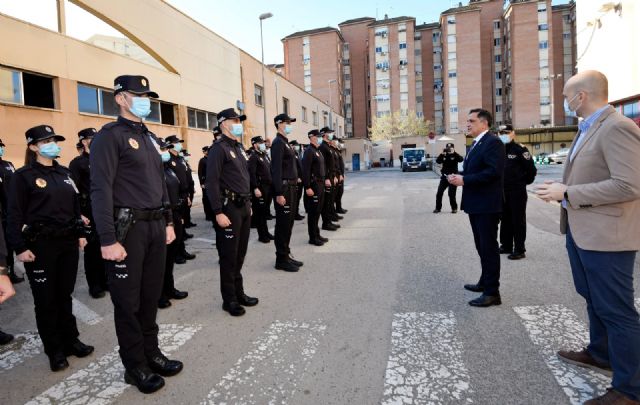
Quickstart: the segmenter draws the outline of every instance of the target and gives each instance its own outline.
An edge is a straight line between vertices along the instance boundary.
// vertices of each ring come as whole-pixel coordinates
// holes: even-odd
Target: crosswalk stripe
[[[326,328],[321,322],[275,321],[262,336],[253,343],[252,349],[238,360],[235,365],[222,378],[211,391],[203,404],[288,404],[292,399],[291,395],[295,392],[297,382],[302,378],[317,349]]]
[[[589,340],[588,332],[584,323],[580,321],[574,312],[561,305],[549,305],[547,306],[531,306],[515,307],[514,310],[520,317],[529,334],[531,341],[537,346],[543,357],[546,364],[565,393],[569,398],[571,404],[581,404],[585,401],[605,392],[610,383],[610,377],[589,369],[576,367],[559,360],[556,353],[559,349],[580,350],[586,346]]]
[[[415,404],[436,404],[472,402],[469,372],[462,360],[463,345],[456,336],[457,322],[452,311],[440,313],[395,313],[392,325],[391,348],[386,371],[382,405]]]
[[[42,351],[42,343],[37,332],[27,332],[25,333],[17,334],[12,342],[6,345],[0,347],[0,374],[9,370],[28,359],[39,355]]]
[[[92,310],[83,303],[74,297],[72,299],[72,311],[76,318],[86,324],[91,325],[96,325],[104,319],[101,316]]]
[[[48,389],[38,396],[29,401],[26,405],[35,405],[54,404],[61,405],[89,403],[93,405],[97,404],[104,405],[112,402],[130,386],[124,382],[123,376],[124,370],[118,354],[118,346],[112,351]],[[188,325],[167,324],[160,325],[159,340],[160,346],[165,354],[170,354],[188,341],[196,333],[201,329],[201,325]]]

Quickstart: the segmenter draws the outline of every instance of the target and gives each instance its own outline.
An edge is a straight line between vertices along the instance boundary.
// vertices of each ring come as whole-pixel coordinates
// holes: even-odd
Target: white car
[[[556,152],[549,155],[548,154],[549,163],[556,163],[561,164],[565,163],[566,160],[568,156],[569,148],[563,148]]]

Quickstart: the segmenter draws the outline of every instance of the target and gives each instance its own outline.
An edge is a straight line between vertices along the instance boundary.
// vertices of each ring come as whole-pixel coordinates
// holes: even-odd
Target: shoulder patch
[[[531,158],[531,156],[530,153],[528,151],[526,151],[523,153],[523,157],[528,160],[532,159]]]

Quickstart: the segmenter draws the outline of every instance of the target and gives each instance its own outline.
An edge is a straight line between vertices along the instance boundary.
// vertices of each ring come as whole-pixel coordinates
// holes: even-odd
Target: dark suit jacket
[[[468,153],[463,164],[463,175],[464,183],[462,196],[461,207],[467,214],[475,214],[498,213],[502,212],[503,198],[503,179],[506,154],[504,144],[496,135],[488,132],[481,139]]]

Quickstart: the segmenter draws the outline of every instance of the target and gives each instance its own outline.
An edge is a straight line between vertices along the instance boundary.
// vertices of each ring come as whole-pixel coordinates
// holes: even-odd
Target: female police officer
[[[39,334],[49,359],[52,372],[62,370],[69,366],[65,356],[86,357],[95,349],[81,342],[72,309],[72,298],[77,272],[79,255],[78,244],[82,249],[87,243],[81,232],[84,228],[81,217],[77,188],[70,176],[69,170],[55,162],[61,150],[57,143],[66,139],[55,133],[52,127],[45,124],[29,129],[26,133],[28,147],[26,153],[25,166],[16,171],[12,181],[9,201],[8,228],[9,243],[16,252],[18,260],[24,262],[34,299],[36,320]]]

